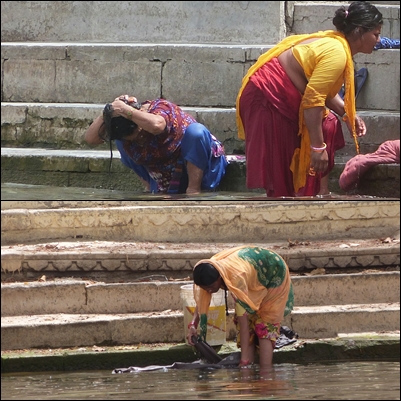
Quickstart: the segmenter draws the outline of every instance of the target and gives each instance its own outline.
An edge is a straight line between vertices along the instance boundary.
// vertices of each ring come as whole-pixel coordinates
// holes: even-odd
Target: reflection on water
[[[239,369],[202,370],[194,369],[168,369],[135,373],[113,374],[109,371],[33,373],[19,374],[3,374],[1,380],[1,400],[28,400],[39,399],[59,400],[63,399],[76,400],[93,399],[108,400],[198,400],[251,399],[332,400],[400,400],[400,362],[338,362],[334,363],[301,365],[293,364],[279,364],[269,371],[260,371],[258,367]]]
[[[59,187],[40,185],[34,185],[10,183],[5,183],[1,185],[1,200],[16,200],[14,201],[33,200],[140,200],[144,201],[167,200],[195,200],[199,201],[206,200],[269,200],[263,191],[235,192],[218,191],[214,192],[204,192],[200,194],[191,196],[183,194],[177,195],[153,194],[138,192],[88,188],[66,187]],[[310,200],[314,199],[321,200],[350,200],[383,199],[383,198],[365,195],[345,195],[331,194],[330,196],[320,197],[299,197],[295,198],[289,197],[274,198],[274,199],[299,200]]]

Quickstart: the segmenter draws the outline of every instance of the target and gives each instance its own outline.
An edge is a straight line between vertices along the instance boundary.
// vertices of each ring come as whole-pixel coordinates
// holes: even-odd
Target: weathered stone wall
[[[117,2],[99,1],[1,1],[1,31],[2,41],[10,42],[23,41],[50,42],[125,42],[148,43],[252,43],[259,44],[276,42],[285,36],[284,9],[285,1],[163,1],[159,2],[137,1],[121,1]]]

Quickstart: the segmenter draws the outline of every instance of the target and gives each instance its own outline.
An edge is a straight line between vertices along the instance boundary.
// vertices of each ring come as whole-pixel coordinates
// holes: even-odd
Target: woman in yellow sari
[[[268,197],[321,196],[330,195],[328,184],[328,174],[333,169],[335,152],[345,146],[341,124],[337,116],[342,116],[353,136],[357,154],[359,150],[358,138],[366,134],[366,125],[356,113],[353,56],[359,53],[370,54],[379,41],[383,19],[376,7],[365,1],[355,1],[348,6],[341,6],[336,12],[332,22],[337,31],[331,30],[289,36],[260,56],[244,77],[236,101],[236,118],[239,138],[245,140],[246,164],[246,184],[248,188],[264,188]],[[338,93],[344,83],[345,95],[343,100]]]
[[[207,314],[212,295],[221,288],[232,293],[236,303],[234,320],[238,329],[237,345],[241,350],[241,358],[240,367],[254,363],[256,346],[259,346],[259,360],[261,368],[272,366],[273,354],[276,340],[280,337],[280,324],[282,320],[293,308],[294,298],[288,266],[278,254],[270,250],[255,246],[241,246],[219,252],[210,259],[201,260],[195,265],[193,273],[194,283],[194,296],[196,304],[193,320],[188,326],[188,342],[193,346],[192,336],[197,335],[197,327],[200,322],[200,336],[202,340],[206,340],[207,320]]]

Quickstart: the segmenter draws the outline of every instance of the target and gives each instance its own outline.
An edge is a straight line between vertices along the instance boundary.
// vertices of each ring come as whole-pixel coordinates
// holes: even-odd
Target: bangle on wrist
[[[326,150],[327,146],[327,144],[323,142],[323,147],[316,147],[310,146],[312,150],[312,151],[321,153],[322,152],[325,150]]]
[[[196,326],[195,322],[191,321],[188,325],[188,329],[191,329],[189,328],[194,327],[196,330],[197,328],[197,324]]]

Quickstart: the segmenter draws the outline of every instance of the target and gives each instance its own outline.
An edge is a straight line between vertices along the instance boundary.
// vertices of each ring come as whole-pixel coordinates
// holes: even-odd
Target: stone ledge
[[[50,277],[114,277],[129,277],[137,279],[157,274],[177,278],[185,278],[189,276],[194,266],[199,260],[207,258],[224,249],[241,245],[240,243],[188,243],[182,244],[160,243],[110,242],[106,241],[78,242],[65,242],[61,241],[35,245],[20,245],[2,246],[1,263],[2,276],[9,277],[16,275],[28,278],[39,277],[44,274]],[[354,238],[351,242],[344,240],[322,242],[317,240],[304,242],[304,245],[295,243],[252,243],[273,250],[284,258],[292,272],[307,272],[319,268],[329,271],[365,268],[381,268],[400,265],[400,246],[397,240],[384,243],[379,240],[358,240]]]
[[[93,150],[83,139],[86,130],[92,122],[103,110],[104,104],[70,103],[19,103],[1,102],[1,109],[2,147],[12,147],[21,148],[28,147],[36,149],[40,147],[50,149]],[[181,107],[198,121],[206,125],[210,130],[223,144],[227,154],[245,153],[245,142],[238,139],[236,123],[235,108],[231,107],[222,108],[216,107]],[[358,110],[358,114],[365,120],[368,134],[359,140],[361,153],[370,153],[376,150],[384,140],[400,139],[400,112],[388,110]],[[348,133],[345,123],[342,122],[346,146],[338,152],[338,155],[355,155],[355,146],[353,140]],[[108,144],[96,146],[96,150],[108,151]]]
[[[363,200],[347,201],[327,200],[281,201],[274,200],[260,203],[246,202],[212,205],[195,204],[190,205],[168,204],[162,207],[144,201],[142,205],[125,206],[105,208],[101,207],[92,207],[88,202],[88,208],[5,210],[1,211],[2,245],[50,241],[84,241],[107,240],[111,238],[115,241],[164,242],[187,243],[238,242],[238,238],[246,238],[248,243],[284,241],[290,238],[294,241],[301,237],[303,241],[350,240],[357,238],[386,238],[395,234],[399,229],[400,208],[398,200]],[[299,232],[301,223],[302,233]]]
[[[143,187],[137,176],[120,162],[120,155],[118,151],[113,151],[113,162],[110,172],[108,171],[110,162],[110,152],[98,150],[63,150],[27,148],[2,148],[2,182],[35,185],[50,185],[55,186],[95,188],[129,191],[142,193]],[[400,198],[400,164],[382,164],[373,167],[362,177],[357,188],[349,193],[393,198]],[[229,164],[218,189],[220,191],[246,192],[246,166],[245,155],[228,155]],[[330,175],[330,188],[333,193],[344,194],[345,192],[340,189],[338,182],[339,177],[345,166],[346,161],[352,156],[341,156],[336,158],[336,163]]]
[[[162,280],[162,274],[149,277],[142,282],[137,282],[130,276],[124,282],[112,274],[114,281],[106,283],[92,281],[87,277],[79,279],[58,277],[52,282],[48,272],[43,272],[41,281],[45,275],[47,281],[10,283],[3,280],[1,287],[1,317],[64,313],[77,314],[96,314],[105,313],[112,314],[129,313],[162,312],[168,308],[172,310],[180,310],[183,306],[181,290],[182,285],[192,285],[190,272],[186,281],[173,280]],[[343,273],[331,274],[329,269],[317,268],[314,273],[302,276],[291,274],[292,283],[297,306],[367,304],[373,300],[377,303],[392,302],[398,302],[400,290],[400,271],[392,271],[389,266],[382,268],[365,268],[358,273],[349,273],[345,268]],[[233,297],[228,297],[228,307],[232,310],[235,306]]]
[[[135,95],[139,100],[161,97],[169,99],[175,103],[184,106],[219,107],[234,107],[243,77],[259,56],[267,51],[273,45],[200,45],[115,43],[111,44],[63,43],[15,43],[2,43],[2,99],[16,102],[77,103],[106,103],[127,91],[127,82],[131,81],[133,76],[145,71],[140,80],[135,81]],[[399,49],[387,49],[376,51],[368,55],[355,55],[355,68],[368,67],[369,76],[357,101],[357,109],[393,110],[400,111],[399,99],[400,95],[399,82],[400,72]],[[205,77],[217,77],[211,85],[205,85]],[[109,88],[113,81],[113,90]],[[190,86],[191,91],[186,90]]]
[[[1,332],[2,339],[1,344],[2,350],[8,350],[42,348],[105,346],[129,345],[141,343],[151,344],[161,342],[171,343],[184,341],[185,332],[183,321],[183,312],[167,310],[163,312],[119,314],[66,314],[2,317]],[[335,306],[295,307],[291,314],[285,318],[282,323],[298,333],[302,339],[331,338],[337,336],[341,333],[347,333],[350,328],[354,332],[378,331],[384,327],[388,330],[399,330],[400,322],[400,307],[399,303],[343,305]],[[226,321],[226,337],[229,342],[234,339],[236,330],[232,319],[234,311],[231,309]],[[161,324],[164,328],[163,334],[157,329]]]
[[[169,365],[175,362],[192,362],[198,359],[194,348],[182,343],[167,344],[158,343],[150,345],[141,344],[129,346],[106,346],[98,348],[94,347],[47,349],[36,349],[20,351],[2,351],[1,361],[2,373],[46,371],[103,370],[135,366],[143,367],[153,365],[157,360],[160,365]],[[381,332],[363,336],[358,334],[347,338],[340,338],[320,340],[304,340],[300,339],[295,343],[280,349],[274,352],[274,363],[303,363],[348,360],[379,360],[399,361],[400,349],[400,334],[396,332],[392,333]],[[235,343],[230,341],[220,347],[218,352],[223,358],[238,350]]]
[[[135,344],[139,343],[178,342],[185,340],[184,315],[182,310],[167,310],[159,312],[115,314],[70,314],[64,313],[56,314],[1,317],[1,350],[7,350],[41,348],[74,347]],[[400,302],[388,302],[384,303],[294,307],[290,315],[283,319],[282,324],[289,327],[305,339],[322,338],[331,338],[347,332],[362,333],[368,331],[379,331],[384,327],[388,330],[400,330]],[[232,308],[226,318],[226,340],[234,340],[236,333],[236,329],[233,320],[234,312]],[[162,325],[163,331],[158,330]]]
[[[198,359],[194,348],[182,343],[167,344],[157,343],[150,345],[141,344],[130,346],[106,346],[98,348],[94,347],[26,350],[22,351],[9,351],[1,353],[1,361],[2,373],[48,371],[99,370],[110,370],[132,366],[146,367],[152,365],[157,361],[159,365],[169,365],[175,362],[192,362]],[[274,363],[302,363],[357,360],[377,360],[400,361],[400,332],[389,334],[381,332],[366,336],[357,335],[346,338],[338,338],[319,340],[306,340],[300,339],[295,343],[274,351]],[[223,358],[238,350],[235,343],[231,341],[223,345],[218,352]]]

